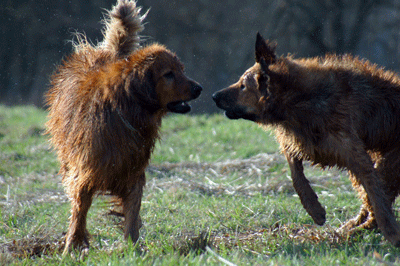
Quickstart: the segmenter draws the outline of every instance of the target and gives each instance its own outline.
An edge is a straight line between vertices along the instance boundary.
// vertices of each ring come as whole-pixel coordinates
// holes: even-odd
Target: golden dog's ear
[[[264,58],[265,62],[268,64],[274,63],[276,60],[276,55],[275,51],[276,47],[276,44],[270,44],[268,40],[266,40],[262,37],[260,33],[257,33],[256,43],[255,48],[255,59],[257,63],[260,63],[261,58]]]
[[[132,77],[129,82],[129,88],[131,97],[138,101],[141,107],[150,111],[151,112],[155,112],[161,108],[157,95],[155,87],[156,85],[150,71],[147,71],[143,77],[139,78],[134,78],[136,73]]]

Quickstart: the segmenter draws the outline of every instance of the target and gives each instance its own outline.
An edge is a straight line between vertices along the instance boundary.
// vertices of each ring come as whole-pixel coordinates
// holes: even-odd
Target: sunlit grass
[[[271,135],[267,133],[256,124],[248,121],[240,120],[229,120],[221,115],[204,115],[198,116],[172,115],[164,119],[161,134],[161,140],[157,145],[152,161],[155,164],[163,162],[182,162],[186,161],[197,162],[205,162],[239,158],[248,158],[259,153],[270,153],[277,150],[278,145]]]
[[[143,224],[139,241],[135,246],[123,240],[122,218],[107,214],[111,207],[108,196],[100,196],[95,199],[88,215],[88,229],[91,234],[91,248],[85,258],[79,259],[80,255],[63,257],[59,248],[68,225],[69,203],[61,185],[55,153],[49,147],[46,136],[42,135],[47,112],[31,107],[18,107],[12,108],[0,106],[0,265],[224,265],[228,263],[244,265],[370,265],[399,264],[400,251],[392,246],[377,232],[363,232],[358,236],[349,238],[336,230],[342,223],[357,214],[360,204],[345,173],[336,170],[322,171],[306,164],[305,171],[327,212],[327,221],[325,226],[316,226],[303,208],[291,184],[289,169],[272,135],[250,122],[241,120],[231,121],[220,115],[205,115],[197,116],[169,115],[164,121],[162,127],[162,140],[157,144],[148,172],[141,213]]]

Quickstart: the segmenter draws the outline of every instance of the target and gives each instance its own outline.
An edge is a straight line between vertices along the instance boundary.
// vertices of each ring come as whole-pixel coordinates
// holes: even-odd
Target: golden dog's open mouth
[[[175,113],[186,113],[190,111],[191,110],[191,106],[185,101],[177,101],[169,103],[167,105],[168,110]]]

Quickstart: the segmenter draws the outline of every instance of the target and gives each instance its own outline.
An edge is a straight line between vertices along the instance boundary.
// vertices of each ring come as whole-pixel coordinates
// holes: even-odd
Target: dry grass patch
[[[286,161],[283,155],[279,153],[272,154],[259,154],[248,159],[237,159],[211,163],[195,163],[191,162],[175,163],[164,163],[150,166],[147,171],[152,175],[158,178],[152,179],[147,183],[147,189],[154,189],[154,187],[161,189],[167,189],[173,187],[188,187],[201,193],[209,195],[219,195],[224,194],[231,195],[238,194],[251,196],[258,193],[266,195],[272,192],[283,193],[295,193],[290,176]],[[322,171],[318,168],[313,168],[307,163],[304,164],[309,173],[318,173],[318,175],[310,175],[309,179],[313,184],[313,186],[323,189],[340,186],[343,190],[352,191],[350,183],[343,183],[342,176],[347,173],[333,169],[326,171]]]

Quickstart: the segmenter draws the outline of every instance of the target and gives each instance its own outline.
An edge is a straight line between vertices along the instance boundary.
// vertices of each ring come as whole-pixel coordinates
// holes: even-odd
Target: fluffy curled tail
[[[122,58],[128,56],[133,51],[140,47],[140,38],[138,34],[144,29],[142,22],[147,15],[147,11],[144,15],[140,15],[141,7],[137,7],[135,0],[118,0],[117,4],[109,11],[105,20],[104,40],[101,45],[103,49],[107,50],[116,56]]]

